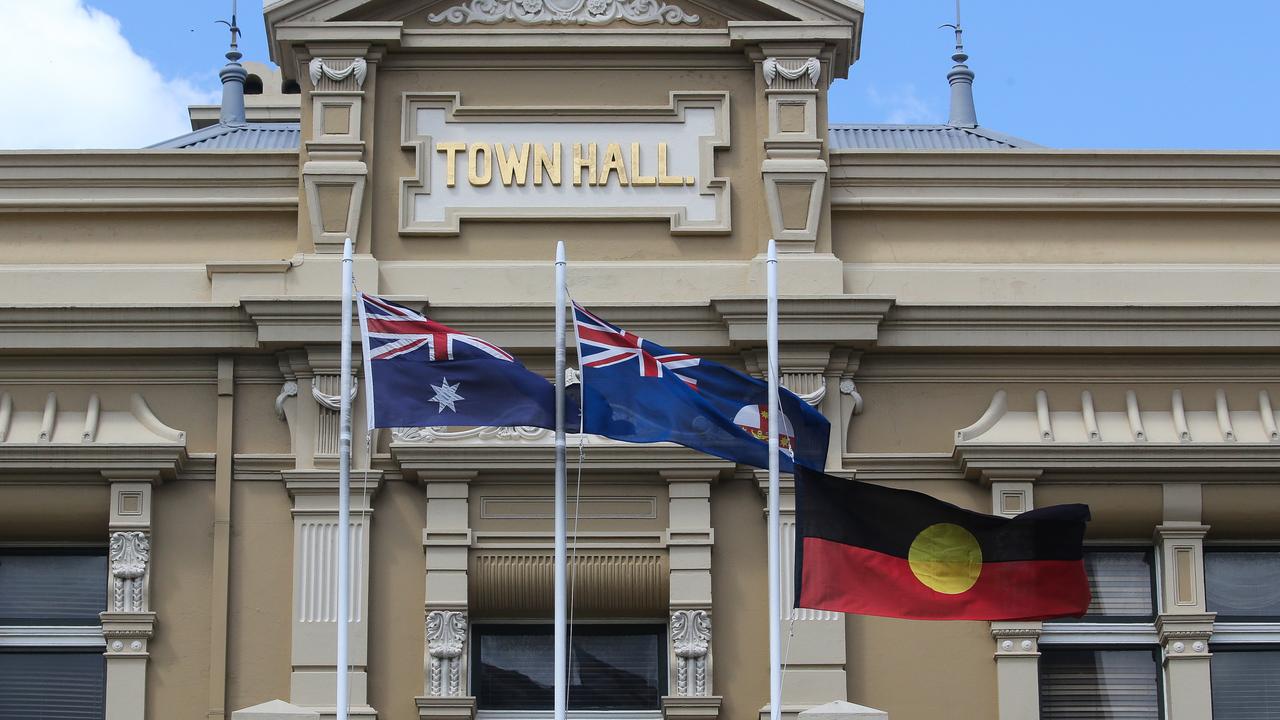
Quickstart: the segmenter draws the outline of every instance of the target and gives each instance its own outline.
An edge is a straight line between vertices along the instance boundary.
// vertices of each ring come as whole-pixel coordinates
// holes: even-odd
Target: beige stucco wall
[[[422,532],[425,516],[425,494],[419,485],[404,482],[389,482],[379,491],[374,503],[371,550],[374,561],[370,569],[369,695],[371,703],[385,720],[417,720],[418,714],[412,698],[424,694],[424,599],[425,571],[422,546]]]

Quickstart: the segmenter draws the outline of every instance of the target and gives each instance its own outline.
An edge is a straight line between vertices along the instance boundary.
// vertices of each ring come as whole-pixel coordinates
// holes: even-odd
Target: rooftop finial
[[[244,93],[244,87],[248,74],[239,61],[242,56],[238,49],[238,37],[241,32],[237,23],[236,0],[232,0],[232,11],[230,21],[220,20],[219,23],[228,25],[231,35],[230,48],[225,56],[228,62],[219,73],[223,86],[223,95],[220,116],[220,124],[235,126],[244,125],[246,121]]]
[[[969,56],[965,51],[963,45],[960,11],[960,0],[956,0],[956,23],[939,26],[951,28],[955,31],[956,45],[952,58],[955,64],[948,74],[948,78],[951,88],[950,114],[948,124],[957,127],[977,127],[977,121],[972,89],[974,73],[965,63]]]

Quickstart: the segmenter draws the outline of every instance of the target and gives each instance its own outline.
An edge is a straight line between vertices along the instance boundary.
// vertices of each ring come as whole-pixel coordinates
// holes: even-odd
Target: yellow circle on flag
[[[982,570],[982,551],[976,538],[966,528],[950,523],[939,523],[927,527],[916,536],[909,549],[908,560],[911,571],[922,584],[939,593],[954,595],[963,593],[974,586]]]

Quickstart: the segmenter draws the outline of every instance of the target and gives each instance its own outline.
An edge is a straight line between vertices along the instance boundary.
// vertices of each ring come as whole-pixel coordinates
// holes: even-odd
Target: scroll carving
[[[331,411],[338,412],[340,409],[341,397],[338,395],[329,395],[320,390],[314,383],[312,386],[312,395],[314,400],[323,407]],[[348,400],[354,400],[358,393],[359,385],[359,381],[353,378],[351,387],[348,393]]]
[[[149,537],[142,531],[120,531],[111,534],[109,549],[110,568],[112,577],[112,592],[113,610],[117,612],[146,612],[144,592],[149,555]]]
[[[474,438],[490,440],[523,441],[532,441],[539,440],[549,435],[550,431],[541,428],[527,427],[481,427],[452,430],[445,427],[411,427],[393,429],[393,440],[403,442],[421,442],[428,443],[440,440],[447,441]]]
[[[700,21],[700,16],[685,11],[680,7],[655,0],[471,0],[440,13],[428,15],[428,21],[437,24],[494,24],[507,21],[528,25],[552,24],[571,25],[604,25],[618,21],[636,25],[664,24],[671,25],[697,25]]]
[[[675,694],[682,696],[705,696],[709,694],[708,679],[708,658],[711,636],[711,620],[708,612],[704,610],[678,610],[672,614],[670,629],[673,651],[676,661],[676,682]]]
[[[458,611],[444,611],[439,610],[428,613],[426,621],[426,635],[428,659],[428,694],[432,696],[462,696],[462,664],[467,631],[467,619],[465,613]]]

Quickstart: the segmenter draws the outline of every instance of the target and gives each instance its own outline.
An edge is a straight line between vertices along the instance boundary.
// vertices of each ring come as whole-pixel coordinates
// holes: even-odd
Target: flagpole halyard
[[[350,496],[349,483],[352,441],[351,404],[351,350],[353,251],[351,238],[346,238],[344,245],[341,267],[341,303],[339,411],[339,479],[337,555],[337,603],[336,720],[348,720],[349,605],[351,584],[350,571]]]
[[[768,417],[767,421],[769,462],[768,469],[768,592],[770,707],[770,720],[781,719],[782,685],[780,620],[780,527],[779,504],[779,435],[780,417],[778,381],[778,317],[777,294],[777,257],[775,240],[769,239],[766,267],[767,287],[767,330]]]
[[[566,355],[565,348],[565,322],[566,264],[564,242],[559,240],[556,248],[555,271],[555,427],[554,586],[554,720],[565,720],[567,712],[567,599],[566,587],[567,565],[566,518],[566,489],[565,380]]]

